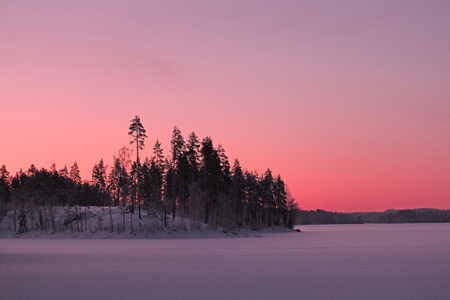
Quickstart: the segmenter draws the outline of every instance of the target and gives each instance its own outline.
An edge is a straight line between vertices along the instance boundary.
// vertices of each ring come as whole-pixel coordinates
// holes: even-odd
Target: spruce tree
[[[163,149],[161,148],[161,144],[158,139],[157,139],[153,148],[153,152],[156,165],[163,167],[164,165],[165,157],[163,153]]]
[[[9,172],[7,170],[5,165],[1,165],[3,166],[0,169],[0,220],[3,215],[6,215],[6,205],[8,204],[11,194],[11,180]]]
[[[273,186],[274,188],[275,214],[275,225],[280,225],[282,222],[282,220],[287,218],[287,193],[285,184],[280,175],[278,175],[274,182]],[[284,222],[288,225],[289,226],[288,222]]]
[[[63,166],[65,167],[60,170],[59,171],[59,175],[64,178],[67,179],[69,178],[69,173],[66,165]]]
[[[171,197],[172,205],[172,218],[174,219],[176,215],[177,198],[179,198],[180,192],[180,187],[181,179],[179,169],[181,156],[183,155],[185,148],[185,142],[180,130],[177,126],[174,126],[171,142],[171,146],[172,158],[171,165],[169,168],[172,172],[171,176],[172,176],[171,180],[172,184],[171,189],[172,187],[172,199]]]
[[[244,175],[238,159],[236,158],[232,169],[231,190],[231,196],[237,225],[239,228],[243,227],[244,220],[245,188],[245,184],[246,184]]]
[[[106,179],[105,166],[102,158],[99,163],[94,165],[92,173],[92,181],[91,179],[92,184],[99,188],[102,191],[106,191]]]
[[[189,183],[188,187],[189,199],[189,211],[191,222],[191,229],[195,228],[194,227],[194,222],[199,214],[200,198],[201,194],[198,180],[199,176],[199,156],[200,143],[197,135],[193,130],[189,136],[186,147],[186,155],[188,160],[189,176]]]
[[[69,178],[73,181],[73,183],[77,185],[80,184],[81,184],[81,180],[79,168],[77,162],[73,162],[75,163],[71,166],[69,174]]]
[[[262,221],[264,225],[272,226],[273,217],[275,210],[275,202],[273,192],[273,182],[274,182],[271,170],[267,169],[265,173],[262,175],[260,183],[261,193],[262,217]]]
[[[200,150],[202,158],[201,165],[202,188],[205,193],[204,202],[203,200],[205,222],[207,225],[210,220],[210,209],[215,208],[218,204],[218,187],[219,183],[218,178],[220,174],[220,159],[217,151],[214,149],[213,144],[212,138],[208,136],[203,139],[202,144],[201,150]]]
[[[166,161],[161,144],[158,139],[155,143],[153,150],[153,156],[150,162],[149,167],[150,176],[151,190],[150,198],[152,203],[155,210],[162,205],[162,195],[164,179],[164,175],[166,166]]]

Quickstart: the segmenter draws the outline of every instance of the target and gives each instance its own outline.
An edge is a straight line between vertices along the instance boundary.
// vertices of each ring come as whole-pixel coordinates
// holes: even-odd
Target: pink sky
[[[231,162],[237,157],[245,168],[262,172],[267,168],[281,175],[302,208],[341,211],[369,211],[402,208],[432,207],[450,209],[450,1],[163,1],[152,3],[146,1],[1,1],[0,6],[0,162],[13,174],[21,168],[26,169],[33,163],[39,168],[55,163],[58,169],[77,161],[83,177],[90,180],[92,166],[103,158],[108,165],[120,148],[129,144],[128,123],[136,114],[140,116],[149,136],[144,154],[150,156],[153,143],[159,138],[167,156],[173,126],[177,124],[185,137],[193,130],[202,138],[207,135],[224,146]]]

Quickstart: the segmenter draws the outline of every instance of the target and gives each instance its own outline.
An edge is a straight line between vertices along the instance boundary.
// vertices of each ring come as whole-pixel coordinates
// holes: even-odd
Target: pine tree
[[[129,128],[129,135],[133,137],[133,139],[130,144],[136,143],[136,181],[137,179],[136,186],[136,193],[139,210],[139,219],[141,219],[141,210],[140,187],[140,169],[139,150],[143,149],[145,145],[144,144],[145,138],[147,138],[146,131],[143,126],[140,120],[139,116],[136,115],[134,119],[131,120],[131,124]]]
[[[125,224],[125,214],[128,196],[129,196],[130,183],[129,176],[124,165],[121,162],[121,158],[117,157],[114,157],[114,164],[110,171],[109,178],[109,189],[113,197],[115,205],[120,205],[121,203],[122,209],[122,229],[124,232],[126,227]]]
[[[158,140],[157,139],[153,148],[154,160],[155,158],[155,164],[161,167],[164,167],[165,157],[163,153],[163,149],[161,148],[161,144]]]
[[[109,189],[113,199],[114,205],[119,205],[120,201],[120,197],[121,193],[120,188],[120,181],[121,171],[122,165],[121,167],[120,161],[116,156],[114,159],[113,167],[112,167],[108,177],[108,189]]]
[[[179,156],[178,160],[176,174],[179,187],[178,190],[178,194],[179,204],[182,210],[183,216],[187,215],[189,208],[189,186],[190,180],[189,175],[190,177],[189,163],[186,150]]]
[[[99,188],[100,190],[105,191],[106,191],[106,175],[105,166],[102,158],[99,163],[94,165],[92,173],[92,181],[91,179],[92,184]]]
[[[180,130],[177,126],[174,126],[174,128],[172,134],[171,144],[172,160],[173,162],[177,162],[179,156],[183,153],[185,145],[185,142]]]
[[[174,193],[175,189],[175,177],[173,165],[168,163],[168,167],[165,176],[164,198],[163,208],[164,216],[164,227],[167,227],[167,216],[170,203],[172,205],[173,214],[176,214],[175,213],[175,197]],[[173,215],[173,219],[175,216]]]
[[[285,192],[286,190],[286,209],[285,226],[289,228],[293,228],[295,222],[300,210],[295,200],[292,196],[288,188],[286,186]]]
[[[55,163],[52,163],[51,167],[50,165],[50,173],[54,175],[58,173],[56,169],[56,167]]]
[[[66,165],[64,165],[64,168],[60,170],[59,171],[59,175],[64,178],[67,179],[69,178],[69,174],[68,169]]]
[[[3,166],[0,169],[0,220],[2,216],[6,215],[6,206],[8,203],[10,199],[11,195],[11,179],[10,174],[7,170],[5,165],[1,165]]]
[[[97,199],[99,204],[104,205],[106,201],[109,209],[110,221],[110,231],[113,232],[113,225],[111,205],[111,196],[107,189],[108,185],[107,186],[106,169],[102,158],[99,163],[94,165],[92,173],[92,178],[91,183],[96,187],[98,199]]]
[[[195,132],[192,132],[189,136],[187,144],[187,155],[191,172],[192,180],[193,180],[197,179],[195,178],[198,173],[198,164],[200,144],[199,140]]]
[[[188,195],[189,193],[189,211],[191,222],[191,229],[195,228],[194,227],[194,222],[199,214],[200,204],[200,189],[198,180],[199,176],[199,155],[200,143],[197,135],[192,131],[189,136],[186,147],[186,154],[188,162],[189,174]]]
[[[27,172],[28,177],[29,176],[32,176],[36,174],[38,171],[34,164],[31,164]]]
[[[73,162],[75,163],[71,166],[69,174],[69,177],[76,185],[81,184],[81,180],[80,173],[77,163],[78,162]]]
[[[150,212],[151,200],[152,189],[151,180],[151,174],[150,170],[151,166],[151,162],[148,157],[145,157],[143,164],[142,162],[141,171],[141,199],[143,204],[143,208]]]
[[[172,218],[175,219],[176,214],[177,198],[179,198],[180,192],[180,186],[181,178],[179,170],[180,160],[185,148],[185,142],[180,130],[179,130],[177,126],[174,126],[171,142],[171,146],[172,158],[171,165],[168,169],[172,169],[172,187],[171,185],[172,191],[172,198],[170,198],[172,205]]]
[[[258,179],[258,173],[245,172],[246,186],[245,192],[246,196],[246,200],[248,208],[246,212],[245,220],[247,225],[250,225],[254,229],[259,228],[260,223],[259,219],[260,197],[260,187]]]
[[[261,190],[262,217],[262,224],[270,226],[272,225],[273,217],[275,209],[275,203],[273,191],[273,182],[274,182],[271,170],[267,169],[263,175],[260,182]]]
[[[239,228],[243,227],[244,220],[245,188],[245,184],[246,184],[244,175],[238,159],[235,159],[232,171],[231,188],[231,192],[232,204],[234,208],[234,214],[236,219],[237,225]]]
[[[203,200],[205,222],[207,225],[210,220],[210,209],[215,208],[218,203],[218,187],[219,183],[218,179],[220,172],[220,160],[219,156],[217,152],[214,148],[212,139],[208,136],[203,139],[202,144],[201,150],[200,150],[202,158],[201,167],[202,185],[202,189],[205,193],[204,202]]]
[[[143,183],[143,193],[147,203],[146,205],[148,210],[156,211],[161,205],[162,197],[163,179],[165,167],[165,158],[161,147],[161,143],[157,140],[153,148],[153,155],[151,159],[146,158],[141,170]]]
[[[220,165],[219,169],[218,180],[218,202],[216,206],[216,227],[223,224],[223,215],[225,215],[229,218],[232,214],[233,206],[231,202],[230,192],[231,186],[231,173],[230,166],[228,158],[225,153],[225,150],[221,144],[219,144],[216,151],[219,158]]]
[[[281,224],[283,219],[287,218],[286,212],[287,214],[287,193],[285,184],[280,175],[279,174],[275,180],[274,179],[273,190],[275,206],[275,225],[279,225]]]

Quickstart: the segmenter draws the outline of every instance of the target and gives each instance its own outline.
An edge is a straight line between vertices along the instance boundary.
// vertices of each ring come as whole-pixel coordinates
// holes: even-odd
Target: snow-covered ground
[[[260,233],[258,237],[239,238],[161,239],[37,239],[9,238],[0,239],[0,299],[450,299],[450,224],[401,224],[389,225],[377,224],[373,225],[326,225],[300,226],[302,232],[278,233]]]
[[[212,228],[208,225],[200,222],[195,222],[187,218],[177,217],[173,220],[171,215],[167,215],[165,222],[162,214],[149,213],[143,209],[141,219],[139,219],[137,209],[133,215],[126,209],[123,215],[121,207],[71,207],[53,207],[53,223],[48,207],[42,209],[44,231],[41,227],[37,211],[27,211],[27,229],[25,233],[19,234],[19,211],[16,216],[16,226],[14,231],[14,214],[12,210],[7,212],[7,215],[0,219],[0,238],[33,238],[56,239],[66,238],[93,239],[105,239],[109,238],[120,239],[172,238],[206,238],[247,235],[252,233],[249,231],[236,231],[230,232],[221,228]]]

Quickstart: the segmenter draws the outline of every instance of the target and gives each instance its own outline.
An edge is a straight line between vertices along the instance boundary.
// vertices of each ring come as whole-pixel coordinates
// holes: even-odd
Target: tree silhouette
[[[76,184],[81,184],[81,180],[79,168],[77,162],[74,162],[70,169],[69,178]]]
[[[147,135],[139,117],[135,116],[129,128],[129,134],[132,138],[131,144],[136,144],[136,161],[132,162],[130,149],[125,147],[121,148],[118,155],[113,157],[113,163],[107,175],[103,159],[93,167],[91,181],[82,181],[77,163],[57,171],[54,163],[49,170],[32,165],[25,172],[19,171],[14,177],[10,176],[4,165],[0,168],[0,221],[11,209],[15,232],[24,232],[28,230],[53,231],[69,229],[81,231],[92,230],[88,223],[90,206],[109,206],[110,227],[98,226],[104,229],[114,231],[114,224],[112,206],[121,206],[122,218],[122,226],[117,222],[117,231],[125,232],[126,216],[129,212],[131,233],[134,231],[133,220],[136,200],[139,207],[139,216],[141,220],[141,205],[148,211],[148,217],[161,217],[162,228],[170,229],[166,216],[171,212],[172,218],[171,229],[177,231],[175,217],[189,217],[191,229],[198,228],[199,222],[203,222],[214,228],[233,229],[247,227],[258,229],[264,226],[283,225],[292,227],[298,211],[296,204],[289,194],[287,185],[268,168],[262,175],[245,170],[236,158],[231,168],[225,149],[220,144],[215,148],[212,137],[206,136],[200,144],[198,136],[193,131],[185,142],[180,130],[175,126],[172,133],[170,158],[166,159],[158,139],[154,145],[151,158],[146,157],[142,165],[139,155],[143,149]],[[396,216],[388,216],[392,221],[417,219],[424,220],[430,219],[427,215],[403,211]],[[66,214],[63,226],[55,217],[63,208]]]
[[[11,192],[10,179],[11,181],[10,176],[8,171],[7,170],[5,165],[1,165],[3,166],[0,169],[0,220],[3,215],[6,215],[6,205],[8,204],[10,197]]]
[[[172,204],[172,218],[175,219],[176,214],[176,210],[177,198],[179,198],[180,192],[180,183],[182,182],[180,174],[182,175],[179,169],[180,165],[180,161],[183,155],[185,148],[185,142],[180,130],[175,126],[172,133],[171,145],[172,159],[171,165],[168,170],[172,169],[171,177],[172,187],[172,192],[171,196]]]
[[[144,144],[145,138],[147,138],[146,131],[143,126],[140,120],[139,116],[136,115],[134,119],[131,120],[131,124],[129,128],[129,135],[133,137],[133,139],[130,144],[136,143],[136,173],[137,171],[136,178],[137,183],[136,186],[136,193],[139,210],[139,219],[141,219],[141,210],[140,187],[140,169],[139,150],[142,150],[145,145]]]

